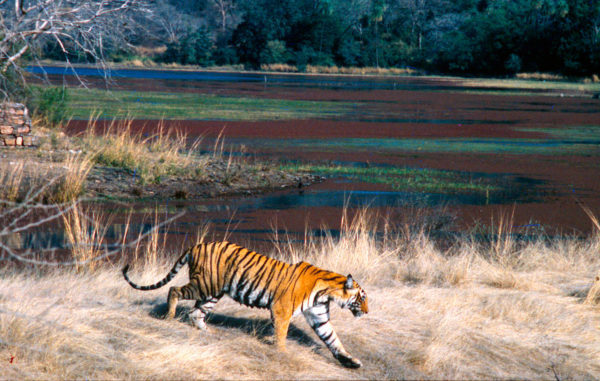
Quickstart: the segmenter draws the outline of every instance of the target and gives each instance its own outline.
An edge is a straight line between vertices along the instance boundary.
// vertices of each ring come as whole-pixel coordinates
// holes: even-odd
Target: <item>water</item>
[[[344,209],[354,210],[365,207],[399,217],[411,209],[437,210],[463,221],[443,229],[458,230],[471,226],[475,220],[488,222],[506,209],[515,208],[515,227],[528,226],[530,222],[584,230],[587,226],[578,206],[572,202],[572,196],[600,209],[599,195],[600,161],[600,138],[586,136],[581,138],[537,136],[550,129],[599,125],[600,102],[571,98],[468,94],[469,87],[435,78],[329,76],[118,69],[106,73],[94,68],[30,67],[30,73],[48,75],[59,83],[62,76],[71,77],[75,73],[88,79],[111,76],[111,86],[142,91],[189,91],[275,98],[356,102],[356,108],[346,115],[330,115],[317,120],[239,122],[177,121],[190,132],[190,137],[203,136],[208,144],[222,132],[230,146],[226,151],[234,155],[278,162],[304,161],[316,164],[393,167],[432,168],[496,185],[499,190],[491,192],[445,192],[433,193],[398,191],[387,185],[349,178],[331,178],[300,191],[296,189],[255,196],[189,201],[158,200],[140,205],[101,205],[102,210],[113,212],[119,221],[111,223],[107,233],[109,240],[118,240],[125,232],[124,217],[134,208],[130,232],[149,230],[148,214],[157,209],[162,220],[184,209],[187,215],[163,230],[172,241],[189,241],[207,222],[215,238],[260,244],[275,239],[301,239],[305,235],[339,234],[339,225]],[[12,238],[16,246],[41,248],[49,246],[66,247],[65,234],[53,227]],[[241,144],[247,148],[243,153],[238,150]]]
[[[187,82],[191,81],[214,82],[255,83],[280,86],[298,86],[306,88],[321,88],[355,90],[419,90],[430,91],[468,89],[468,87],[461,87],[454,85],[433,85],[429,83],[422,83],[418,78],[406,77],[376,77],[366,78],[354,76],[339,76],[288,74],[275,74],[203,71],[154,70],[150,69],[108,69],[84,67],[29,66],[26,71],[36,75],[73,76],[111,78],[118,81],[119,78],[160,80],[165,82],[176,81]],[[506,91],[502,88],[487,88],[491,91]]]

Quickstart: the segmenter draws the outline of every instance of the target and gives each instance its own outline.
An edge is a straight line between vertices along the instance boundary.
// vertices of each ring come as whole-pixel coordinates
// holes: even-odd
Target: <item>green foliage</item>
[[[212,58],[216,65],[233,65],[238,63],[239,61],[238,57],[234,48],[228,45],[219,45],[221,46],[216,46],[212,54]]]
[[[460,193],[483,193],[500,190],[499,188],[483,178],[475,179],[468,175],[456,172],[430,169],[419,169],[404,167],[366,167],[344,166],[308,165],[287,164],[280,166],[280,169],[289,171],[317,173],[331,177],[345,177],[365,182],[390,185],[394,190],[407,191],[430,192],[449,194]]]
[[[358,66],[361,54],[361,48],[359,42],[352,38],[347,38],[340,41],[335,55],[337,62],[343,66],[351,67]]]
[[[260,55],[260,59],[261,63],[271,64],[276,63],[285,63],[288,59],[288,55],[286,47],[284,42],[280,40],[272,40],[267,42],[267,43]]]
[[[27,102],[27,106],[31,111],[33,116],[41,119],[48,127],[54,127],[58,126],[67,119],[68,114],[69,92],[66,87],[32,87],[31,89],[30,96]]]
[[[176,17],[189,17],[187,25],[207,25],[184,34],[176,40],[168,42],[162,61],[205,66],[214,64],[227,65],[240,63],[252,68],[258,68],[263,64],[288,63],[301,69],[307,65],[368,66],[411,66],[432,71],[465,74],[511,75],[517,72],[552,72],[580,76],[600,73],[600,0],[433,0],[427,1],[403,0],[225,0],[231,7],[223,17],[211,2],[201,1],[168,0],[181,14]],[[66,55],[53,39],[43,43],[42,53],[45,57],[62,60]],[[118,60],[124,56],[120,46],[103,46],[103,54]],[[86,55],[67,56],[73,62],[90,60]],[[139,35],[132,35],[130,41],[144,41]],[[163,31],[162,42],[168,38]],[[161,42],[161,36],[152,42]]]
[[[168,43],[167,48],[162,57],[162,61],[167,62],[173,62],[183,64],[205,66],[209,66],[213,64],[211,57],[212,56],[213,44],[207,29],[200,27],[196,31],[187,33],[184,37],[179,40]]]
[[[511,54],[508,59],[505,63],[505,68],[507,72],[512,73],[512,74],[517,73],[521,70],[522,64],[522,62],[519,56],[515,54]]]
[[[16,72],[13,66],[9,66],[6,71],[0,74],[0,100],[5,97],[8,97],[10,100],[18,102],[26,102],[27,98],[30,93],[27,88],[23,82],[23,78]]]

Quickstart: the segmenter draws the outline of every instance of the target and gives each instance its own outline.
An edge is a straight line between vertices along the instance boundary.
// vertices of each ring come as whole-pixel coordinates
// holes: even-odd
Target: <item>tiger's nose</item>
[[[366,301],[362,304],[361,308],[361,312],[365,313],[365,314],[369,312],[368,310],[368,306]]]

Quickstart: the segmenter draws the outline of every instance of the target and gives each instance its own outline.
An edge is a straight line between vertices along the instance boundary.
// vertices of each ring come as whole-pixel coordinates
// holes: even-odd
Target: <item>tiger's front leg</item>
[[[206,322],[207,314],[211,312],[215,305],[219,301],[219,297],[210,297],[201,301],[199,300],[196,302],[195,307],[188,315],[193,324],[199,329],[203,330],[207,330]]]
[[[275,344],[279,351],[286,352],[286,343],[287,335],[291,317],[292,317],[292,312],[287,308],[278,304],[276,304],[271,310],[271,318],[274,326]]]
[[[362,363],[357,359],[352,357],[344,348],[333,328],[329,320],[329,303],[319,304],[303,312],[305,317],[311,327],[319,337],[327,346],[338,361],[343,365],[350,368],[358,368],[362,366]]]

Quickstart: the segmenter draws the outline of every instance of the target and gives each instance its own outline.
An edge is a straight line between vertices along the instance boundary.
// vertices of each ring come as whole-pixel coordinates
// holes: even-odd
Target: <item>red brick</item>
[[[24,134],[26,134],[30,132],[30,127],[28,125],[24,125],[17,128],[17,133]]]
[[[17,136],[16,139],[16,145],[18,146],[22,146],[23,144],[23,137],[21,136]]]
[[[4,125],[0,126],[0,134],[12,134],[14,129],[13,128],[12,126],[7,125]]]
[[[16,138],[13,136],[6,136],[8,137],[4,137],[4,144],[8,146],[12,146],[16,145]]]

